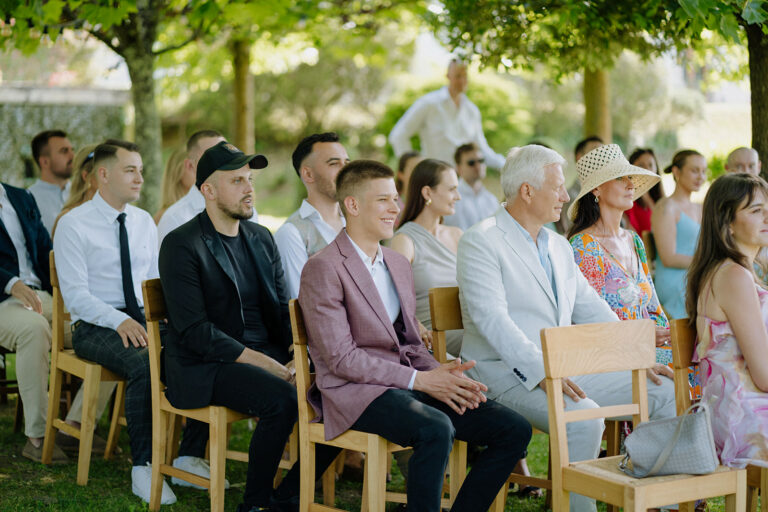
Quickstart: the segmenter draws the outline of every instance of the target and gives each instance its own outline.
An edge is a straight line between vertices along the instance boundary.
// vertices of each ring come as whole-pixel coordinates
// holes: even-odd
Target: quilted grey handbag
[[[691,405],[681,416],[642,423],[636,426],[631,434],[625,439],[626,456],[619,464],[619,468],[630,476],[637,478],[675,474],[706,474],[714,472],[719,463],[714,442],[710,419],[710,411],[705,403]]]

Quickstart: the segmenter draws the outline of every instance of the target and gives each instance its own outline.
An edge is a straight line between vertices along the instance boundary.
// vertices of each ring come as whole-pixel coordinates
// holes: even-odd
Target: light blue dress
[[[655,276],[654,280],[658,297],[668,316],[672,319],[687,318],[685,305],[687,269],[665,267],[657,253],[655,264]],[[676,253],[686,255],[694,255],[701,225],[682,212],[676,226]]]

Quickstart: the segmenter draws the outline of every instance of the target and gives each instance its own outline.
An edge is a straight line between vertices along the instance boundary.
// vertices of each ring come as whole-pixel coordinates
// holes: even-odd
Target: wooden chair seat
[[[52,461],[55,433],[59,430],[80,440],[78,459],[77,484],[86,486],[88,479],[93,436],[98,418],[95,417],[100,383],[106,381],[117,382],[117,386],[104,459],[109,460],[115,451],[121,426],[128,426],[124,414],[125,379],[98,364],[79,357],[75,354],[74,349],[64,349],[64,322],[72,320],[66,310],[59,286],[53,250],[49,256],[53,303],[52,326],[52,341],[48,405],[45,437],[43,447],[42,462],[49,465]],[[59,417],[60,401],[65,378],[64,373],[83,379],[83,399],[81,423],[80,428],[73,427]]]

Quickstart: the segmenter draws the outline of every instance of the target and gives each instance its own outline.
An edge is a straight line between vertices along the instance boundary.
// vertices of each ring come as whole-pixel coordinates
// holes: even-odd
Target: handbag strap
[[[630,476],[637,478],[642,478],[655,475],[664,466],[672,452],[682,432],[683,423],[686,417],[696,408],[707,410],[707,405],[704,403],[697,403],[688,407],[685,412],[681,415],[675,430],[670,440],[658,456],[656,461],[650,469],[643,473],[627,467],[627,463],[629,459],[629,454],[627,454],[620,464],[621,469]]]

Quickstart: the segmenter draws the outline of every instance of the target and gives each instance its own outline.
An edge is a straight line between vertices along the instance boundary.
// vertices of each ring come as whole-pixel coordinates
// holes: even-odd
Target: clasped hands
[[[450,362],[428,371],[417,371],[413,389],[424,392],[450,406],[456,413],[461,415],[468,409],[474,409],[487,400],[484,394],[487,390],[487,386],[465,376],[463,372],[475,366],[475,361],[461,362],[460,357]]]

